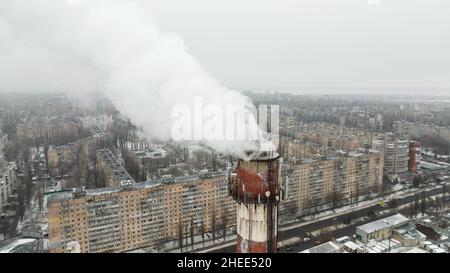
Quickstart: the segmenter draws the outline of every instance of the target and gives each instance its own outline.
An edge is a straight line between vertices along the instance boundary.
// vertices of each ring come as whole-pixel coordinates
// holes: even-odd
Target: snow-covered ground
[[[312,223],[316,221],[321,221],[325,219],[333,218],[342,214],[348,213],[352,211],[359,210],[363,208],[372,206],[378,203],[384,203],[397,198],[402,198],[414,195],[422,191],[429,191],[433,189],[440,188],[440,185],[432,185],[424,189],[414,189],[400,190],[383,197],[376,198],[364,200],[361,201],[356,204],[347,205],[337,208],[333,211],[332,209],[320,212],[313,216],[306,216],[302,218],[303,222],[299,223],[295,223],[290,224],[286,227],[280,228],[281,231],[297,228],[302,226],[308,224]],[[399,207],[403,208],[404,206]]]
[[[0,253],[8,253],[16,247],[21,245],[31,243],[36,241],[36,239],[27,238],[25,239],[15,239],[10,243],[3,247],[0,247]]]
[[[21,232],[24,227],[31,225],[35,225],[40,226],[43,233],[46,233],[48,229],[48,224],[47,201],[47,197],[45,194],[41,212],[39,209],[39,202],[36,195],[32,198],[30,206],[26,210],[22,221],[19,220],[17,227],[17,232]]]

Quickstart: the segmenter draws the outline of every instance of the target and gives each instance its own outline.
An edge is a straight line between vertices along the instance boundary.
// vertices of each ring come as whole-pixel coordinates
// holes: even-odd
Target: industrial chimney
[[[279,155],[274,152],[262,152],[252,159],[247,161],[243,160],[238,160],[237,170],[237,174],[234,179],[230,179],[229,191],[237,203],[237,253],[275,253],[277,250],[277,235],[278,205],[280,197],[278,184],[280,173]]]

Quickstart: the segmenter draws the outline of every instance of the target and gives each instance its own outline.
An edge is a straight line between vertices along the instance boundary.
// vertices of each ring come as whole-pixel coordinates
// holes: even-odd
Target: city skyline
[[[389,253],[450,253],[450,21],[448,0],[268,0],[226,1],[196,0],[187,1],[161,0],[0,0],[0,253],[167,253],[152,268],[161,264],[167,270],[274,270],[281,264],[300,263],[304,256],[282,262],[279,253]],[[268,254],[259,258],[227,253]],[[54,267],[42,259],[39,266]]]

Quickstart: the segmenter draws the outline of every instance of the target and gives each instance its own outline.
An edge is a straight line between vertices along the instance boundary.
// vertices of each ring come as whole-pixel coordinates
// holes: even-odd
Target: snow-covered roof
[[[360,248],[361,248],[361,246],[357,244],[352,241],[349,241],[345,243],[344,246],[352,250],[356,250]]]
[[[167,179],[157,179],[144,182],[137,183],[133,183],[129,184],[128,190],[148,188],[151,188],[159,186],[163,184],[176,183],[194,181],[202,179],[202,176],[196,175],[192,175],[188,176],[183,176]],[[86,196],[96,196],[104,194],[110,194],[119,192],[124,190],[122,186],[117,186],[113,187],[109,187],[92,189],[88,189],[84,190]],[[48,196],[48,202],[55,202],[70,199],[74,196],[72,191],[68,191],[66,192],[55,193]],[[226,176],[226,172],[208,172],[208,178],[220,177],[221,176]]]
[[[380,230],[394,226],[404,223],[408,222],[410,220],[401,214],[396,214],[391,216],[360,226],[357,228],[367,233],[371,233]]]
[[[305,253],[335,253],[339,251],[340,250],[340,246],[335,243],[330,241],[330,242],[325,243],[311,248],[304,251],[302,252]]]

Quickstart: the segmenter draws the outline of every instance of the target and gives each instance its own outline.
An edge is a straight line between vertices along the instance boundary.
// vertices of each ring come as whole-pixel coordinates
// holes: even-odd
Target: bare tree
[[[32,190],[32,174],[31,165],[29,159],[29,157],[26,157],[24,175],[23,179],[24,179],[25,188],[25,192],[26,204],[29,206],[31,204]]]
[[[398,205],[398,200],[395,198],[394,198],[389,202],[389,206],[392,208],[396,208]]]
[[[184,239],[185,237],[185,241],[186,251],[188,248],[188,226],[186,222],[184,225],[185,230],[185,234]]]
[[[414,197],[414,217],[416,217],[419,210],[419,196],[417,193]]]
[[[4,154],[5,158],[9,161],[16,161],[17,166],[20,167],[19,160],[20,154],[22,151],[22,147],[24,147],[24,142],[16,139],[15,140],[7,142],[7,143],[4,148]]]
[[[44,182],[40,183],[37,194],[38,201],[39,211],[42,211],[43,208],[44,198],[45,191],[43,183]]]
[[[331,239],[331,233],[328,228],[324,228],[320,229],[318,238],[320,242],[320,243],[324,243],[330,241]]]
[[[358,205],[359,201],[360,192],[359,183],[358,181],[355,191],[355,195],[356,205]]]
[[[6,240],[7,238],[11,228],[12,228],[11,222],[6,220],[0,220],[0,236],[2,233],[5,237]]]
[[[216,230],[217,218],[216,220],[217,216],[217,213],[215,209],[213,209],[211,213],[211,229],[213,241],[214,244],[215,242]]]
[[[17,192],[18,194],[18,207],[17,214],[19,219],[20,217],[20,221],[23,221],[23,217],[25,212],[26,204],[25,206],[26,198],[25,187],[22,185],[21,184],[18,188]]]
[[[426,197],[425,192],[422,192],[421,199],[421,209],[422,217],[425,213],[427,208],[426,200]]]
[[[413,203],[409,204],[408,208],[408,212],[410,217],[411,218],[415,217],[414,205],[412,204]]]
[[[213,152],[211,156],[211,162],[213,171],[217,171],[218,163],[217,154]]]
[[[314,206],[313,201],[311,198],[308,198],[303,200],[303,208],[304,212],[306,209],[307,213],[305,214],[308,214],[312,216],[312,218],[314,218],[317,211],[316,206]]]
[[[286,214],[290,216],[291,219],[293,219],[297,213],[298,211],[298,206],[297,202],[291,202],[287,204],[286,203],[285,209],[286,207]]]
[[[200,228],[200,232],[202,239],[202,246],[204,246],[205,232],[205,226],[203,220],[201,222]]]
[[[418,188],[420,185],[424,183],[424,181],[422,177],[423,176],[418,175],[414,177],[413,182],[413,186],[414,188]]]
[[[138,158],[129,151],[126,149],[122,149],[122,156],[123,154],[125,168],[130,174],[137,182],[141,182],[146,180],[146,175],[145,177],[144,172]]]
[[[191,245],[191,249],[193,249],[194,245],[194,222],[193,217],[191,217],[190,224],[190,231]]]
[[[98,177],[96,181],[96,186],[99,187],[105,187],[106,185],[106,176],[105,172],[103,168],[102,167],[99,171],[98,169]]]
[[[443,184],[443,207],[446,208],[447,203],[447,199],[446,194],[447,192],[447,188],[446,184]]]
[[[374,183],[376,184],[373,184],[371,191],[371,192],[375,193],[379,193],[379,188],[380,188],[378,183]]]
[[[332,192],[328,194],[326,198],[327,202],[331,203],[333,211],[335,210],[341,201],[343,197],[343,195],[341,191],[335,187],[334,187]]]
[[[226,232],[228,224],[228,217],[227,212],[225,209],[222,211],[221,218],[223,219],[221,219],[223,230],[223,239],[225,242],[226,236]]]
[[[43,149],[44,157],[45,161],[45,165],[47,168],[48,171],[48,164],[49,166],[48,158],[48,154],[49,146],[47,142],[45,144],[44,142]]]
[[[180,248],[180,252],[184,251],[183,250],[183,223],[181,219],[180,218],[178,225],[178,245]]]

